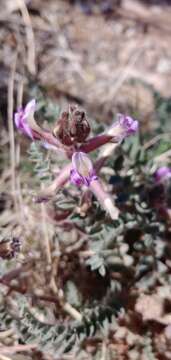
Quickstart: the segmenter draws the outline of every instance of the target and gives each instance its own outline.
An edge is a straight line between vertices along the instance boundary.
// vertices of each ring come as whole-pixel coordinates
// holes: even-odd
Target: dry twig
[[[14,83],[16,64],[17,58],[17,54],[15,54],[12,66],[9,80],[8,85],[8,126],[9,130],[10,146],[10,151],[11,171],[11,187],[12,193],[15,199],[16,186],[15,185],[15,144],[14,135],[13,116],[13,112],[14,104],[13,100],[14,90]],[[15,204],[16,206],[16,201]]]
[[[26,30],[27,44],[28,50],[27,65],[28,69],[33,76],[36,72],[36,65],[35,61],[36,57],[35,48],[35,42],[34,33],[33,31],[31,19],[26,5],[24,0],[16,0],[18,1],[18,5],[21,11]]]
[[[44,242],[46,254],[47,262],[50,265],[52,262],[51,254],[50,243],[49,234],[47,225],[46,220],[46,212],[45,205],[42,201],[41,205],[42,221],[42,227],[44,238]],[[42,185],[42,192],[43,190],[43,183]]]
[[[27,352],[29,351],[37,348],[37,345],[35,344],[27,344],[25,345],[20,345],[8,346],[10,347],[6,346],[0,346],[0,353],[3,354],[15,354],[17,352]],[[2,355],[0,355],[0,360],[7,360],[7,359],[10,360],[7,358],[5,359],[5,357],[1,359]]]

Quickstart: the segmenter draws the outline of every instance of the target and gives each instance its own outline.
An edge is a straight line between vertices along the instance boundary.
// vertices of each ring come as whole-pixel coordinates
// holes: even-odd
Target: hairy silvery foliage
[[[58,261],[58,273],[55,279],[57,289],[63,289],[62,297],[60,291],[54,296],[48,286],[49,279],[44,262],[37,258],[29,270],[23,267],[19,272],[16,268],[14,286],[10,281],[12,274],[3,275],[0,282],[6,286],[12,286],[13,302],[10,309],[3,302],[0,312],[1,323],[3,331],[9,326],[15,329],[20,342],[37,344],[38,349],[51,354],[54,359],[60,359],[64,353],[71,352],[75,358],[82,359],[81,354],[92,340],[97,344],[93,356],[101,356],[102,343],[108,344],[106,352],[109,359],[120,359],[119,346],[124,348],[130,359],[137,356],[158,357],[157,351],[152,340],[153,326],[145,326],[134,306],[136,301],[143,292],[151,294],[159,283],[164,284],[170,281],[169,267],[170,261],[169,227],[170,221],[170,169],[167,160],[159,164],[156,157],[160,155],[160,144],[145,146],[139,136],[133,136],[137,130],[138,122],[127,116],[119,115],[115,123],[108,129],[104,129],[103,133],[90,137],[91,126],[84,111],[72,106],[66,112],[62,112],[52,130],[40,127],[34,120],[35,101],[31,101],[24,109],[20,109],[15,116],[15,123],[20,132],[27,136],[30,141],[29,159],[32,163],[37,187],[41,181],[45,187],[34,198],[35,206],[42,202],[46,209],[47,215],[46,222],[56,224],[51,246],[52,254],[52,264]],[[43,273],[44,281],[37,292],[27,286],[28,279],[22,277],[28,272],[30,279],[34,273]],[[77,316],[76,321],[66,314],[68,304],[73,308]],[[120,327],[126,331],[119,341],[117,337]],[[52,312],[53,317],[49,323],[48,309]],[[57,172],[51,171],[56,163],[58,167]],[[21,291],[23,295],[15,295]],[[137,326],[135,337],[135,322]]]

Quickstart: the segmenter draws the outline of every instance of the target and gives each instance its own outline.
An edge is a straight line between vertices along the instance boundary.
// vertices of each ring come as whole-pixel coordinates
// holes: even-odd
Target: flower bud
[[[14,121],[17,128],[20,131],[25,135],[26,135],[32,139],[33,140],[34,138],[32,130],[30,126],[30,122],[34,116],[35,109],[36,105],[35,100],[33,99],[24,107],[26,108],[19,108],[17,112],[14,115]]]
[[[71,106],[73,107],[70,107],[71,120],[70,129],[70,134],[73,139],[74,139],[74,142],[81,143],[85,141],[90,132],[90,126],[87,120],[86,116],[85,111],[84,111],[80,109],[75,106]]]
[[[136,133],[138,130],[138,121],[133,119],[130,117],[122,114],[118,114],[118,118],[116,122],[111,126],[107,132],[108,135],[112,135],[113,137],[113,141],[116,142],[121,142],[124,138]]]
[[[61,113],[60,117],[57,122],[53,130],[53,135],[61,141],[61,143],[67,146],[71,146],[73,143],[73,142],[70,136],[69,125],[69,113],[65,111]]]
[[[85,112],[77,107],[78,106],[69,106],[69,110],[61,113],[61,115],[53,131],[53,133],[55,137],[59,138],[63,145],[70,146],[75,143],[80,143],[84,142],[87,137],[88,136],[90,131],[90,127],[88,122],[86,118]]]

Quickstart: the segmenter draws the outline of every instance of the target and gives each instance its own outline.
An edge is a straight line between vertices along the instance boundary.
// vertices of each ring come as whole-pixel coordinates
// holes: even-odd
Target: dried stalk
[[[15,206],[17,209],[17,205],[15,197],[16,191],[16,187],[15,180],[16,176],[15,171],[15,148],[14,131],[13,120],[13,116],[14,100],[13,102],[14,88],[15,70],[16,68],[17,54],[15,54],[12,65],[8,85],[8,126],[9,132],[10,148],[10,152],[11,172],[11,188],[13,196],[14,196]]]
[[[27,65],[28,69],[33,76],[36,72],[36,59],[35,42],[34,33],[33,31],[31,19],[26,5],[24,0],[16,0],[18,1],[18,5],[21,11],[22,15],[26,30],[27,44],[28,52],[27,61]]]

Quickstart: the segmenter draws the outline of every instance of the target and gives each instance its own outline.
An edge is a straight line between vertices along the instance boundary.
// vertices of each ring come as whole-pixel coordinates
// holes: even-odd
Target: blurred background
[[[16,60],[15,93],[15,100],[18,85],[23,81],[25,96],[30,98],[32,94],[37,95],[41,92],[57,103],[62,108],[66,102],[75,102],[83,106],[90,115],[102,122],[110,122],[113,116],[118,110],[122,112],[127,111],[138,115],[142,123],[142,127],[146,126],[155,128],[157,119],[156,111],[159,105],[159,97],[168,100],[171,95],[170,85],[171,75],[171,58],[170,39],[171,31],[170,18],[171,14],[170,1],[102,0],[96,1],[84,0],[63,1],[57,0],[24,0],[1,0],[0,28],[1,26],[0,67],[1,89],[0,106],[1,114],[5,114],[7,107],[7,88],[11,69]]]
[[[158,271],[152,262],[159,255],[161,273],[167,273],[164,281],[161,274],[160,285],[165,289],[170,275],[171,261],[170,236],[170,220],[166,221],[165,235],[161,236],[157,250],[138,247],[137,243],[142,240],[151,246],[138,223],[137,228],[123,236],[125,242],[117,258],[121,255],[119,266],[126,266],[121,272],[111,267],[116,265],[107,264],[107,275],[101,261],[94,269],[91,261],[87,262],[87,250],[90,257],[94,250],[90,250],[83,232],[85,225],[83,220],[81,228],[65,230],[47,221],[44,206],[33,204],[32,191],[39,191],[41,179],[37,176],[29,157],[37,163],[37,171],[40,175],[39,161],[45,165],[43,176],[48,185],[62,164],[62,159],[60,155],[52,161],[52,173],[49,172],[49,160],[47,156],[42,157],[38,149],[30,146],[30,141],[17,133],[13,126],[13,113],[17,107],[33,98],[37,100],[37,112],[36,117],[43,126],[52,128],[61,110],[65,110],[69,104],[77,104],[84,108],[95,132],[103,130],[106,124],[111,124],[117,112],[125,113],[140,121],[140,133],[145,145],[136,141],[126,169],[133,168],[128,175],[133,178],[130,188],[135,195],[140,192],[134,186],[141,186],[145,194],[147,168],[151,170],[152,150],[158,158],[157,165],[168,160],[170,152],[165,156],[164,152],[170,151],[171,83],[171,1],[152,0],[15,0],[0,0],[0,175],[0,241],[6,241],[6,248],[0,247],[0,255],[3,259],[0,265],[1,295],[5,294],[5,308],[1,311],[1,296],[0,297],[0,316],[10,304],[15,314],[15,304],[10,302],[12,298],[25,309],[25,303],[22,299],[22,294],[26,294],[29,310],[29,319],[30,314],[42,325],[45,314],[49,324],[56,324],[56,319],[68,329],[65,333],[67,342],[67,331],[74,332],[70,318],[79,320],[80,310],[102,304],[106,306],[104,315],[100,308],[98,315],[104,319],[108,311],[108,304],[114,310],[127,307],[129,315],[126,319],[129,330],[125,330],[130,340],[126,342],[122,326],[122,321],[115,339],[107,342],[97,338],[84,343],[78,358],[82,360],[97,359],[127,359],[139,360],[139,349],[145,344],[141,359],[170,359],[171,337],[170,327],[167,329],[168,345],[165,337],[159,335],[165,325],[170,326],[170,319],[161,321],[161,298],[168,298],[168,287],[164,296],[158,293],[160,301],[153,298],[150,309],[156,309],[152,315],[144,314],[144,306],[148,313],[148,299],[145,298],[143,304],[138,303],[137,308],[143,319],[138,323],[139,317],[134,316],[134,306],[142,291],[146,294],[151,291],[157,292],[159,281],[155,276]],[[7,320],[7,329],[0,325],[0,331],[10,331],[0,336],[0,360],[22,359],[75,360],[77,355],[65,355],[62,347],[58,357],[49,354],[47,349],[43,355],[41,351],[42,342],[37,350],[34,337],[25,342],[11,331]],[[109,181],[109,176],[119,174],[118,178],[110,181],[121,181],[118,186],[120,192],[126,177],[121,162],[122,154],[119,153],[117,165],[112,159],[108,169],[103,174]],[[22,250],[16,259],[10,259],[10,239],[13,235],[22,242]],[[159,226],[155,232],[151,230],[150,236],[158,236],[160,224],[154,216],[155,226]],[[138,150],[139,155],[143,149],[143,158],[136,160],[131,158]],[[105,356],[109,342],[115,355]],[[77,194],[75,201],[74,194],[70,208],[77,209]],[[157,357],[152,357],[153,351],[150,340],[155,343]],[[50,243],[50,260],[47,259],[47,243]],[[138,171],[140,165],[144,166],[137,183]],[[151,195],[155,198],[162,188],[158,188]],[[146,165],[145,160],[146,148],[150,154]],[[150,331],[146,323],[149,319],[153,322]],[[121,202],[127,201],[127,194],[123,193]],[[19,331],[27,335],[23,323]],[[24,349],[27,355],[14,355]],[[37,306],[39,313],[33,313],[32,306]],[[155,327],[153,321],[158,315],[159,322]],[[144,265],[143,261],[149,254],[149,261]],[[66,296],[66,303],[61,303],[62,296]],[[136,251],[133,247],[133,239],[136,239]],[[93,212],[94,226],[97,217]],[[135,354],[131,349],[134,344],[136,349]],[[142,281],[144,274],[150,276]],[[131,355],[126,357],[128,347]],[[59,304],[54,300],[59,295]],[[88,230],[90,224],[88,219],[86,225]],[[142,260],[142,268],[137,267]],[[11,345],[11,353],[6,349]],[[155,143],[158,147],[150,149]],[[162,245],[165,238],[167,246]],[[129,281],[130,288],[125,291]],[[145,336],[148,341],[143,343]]]

